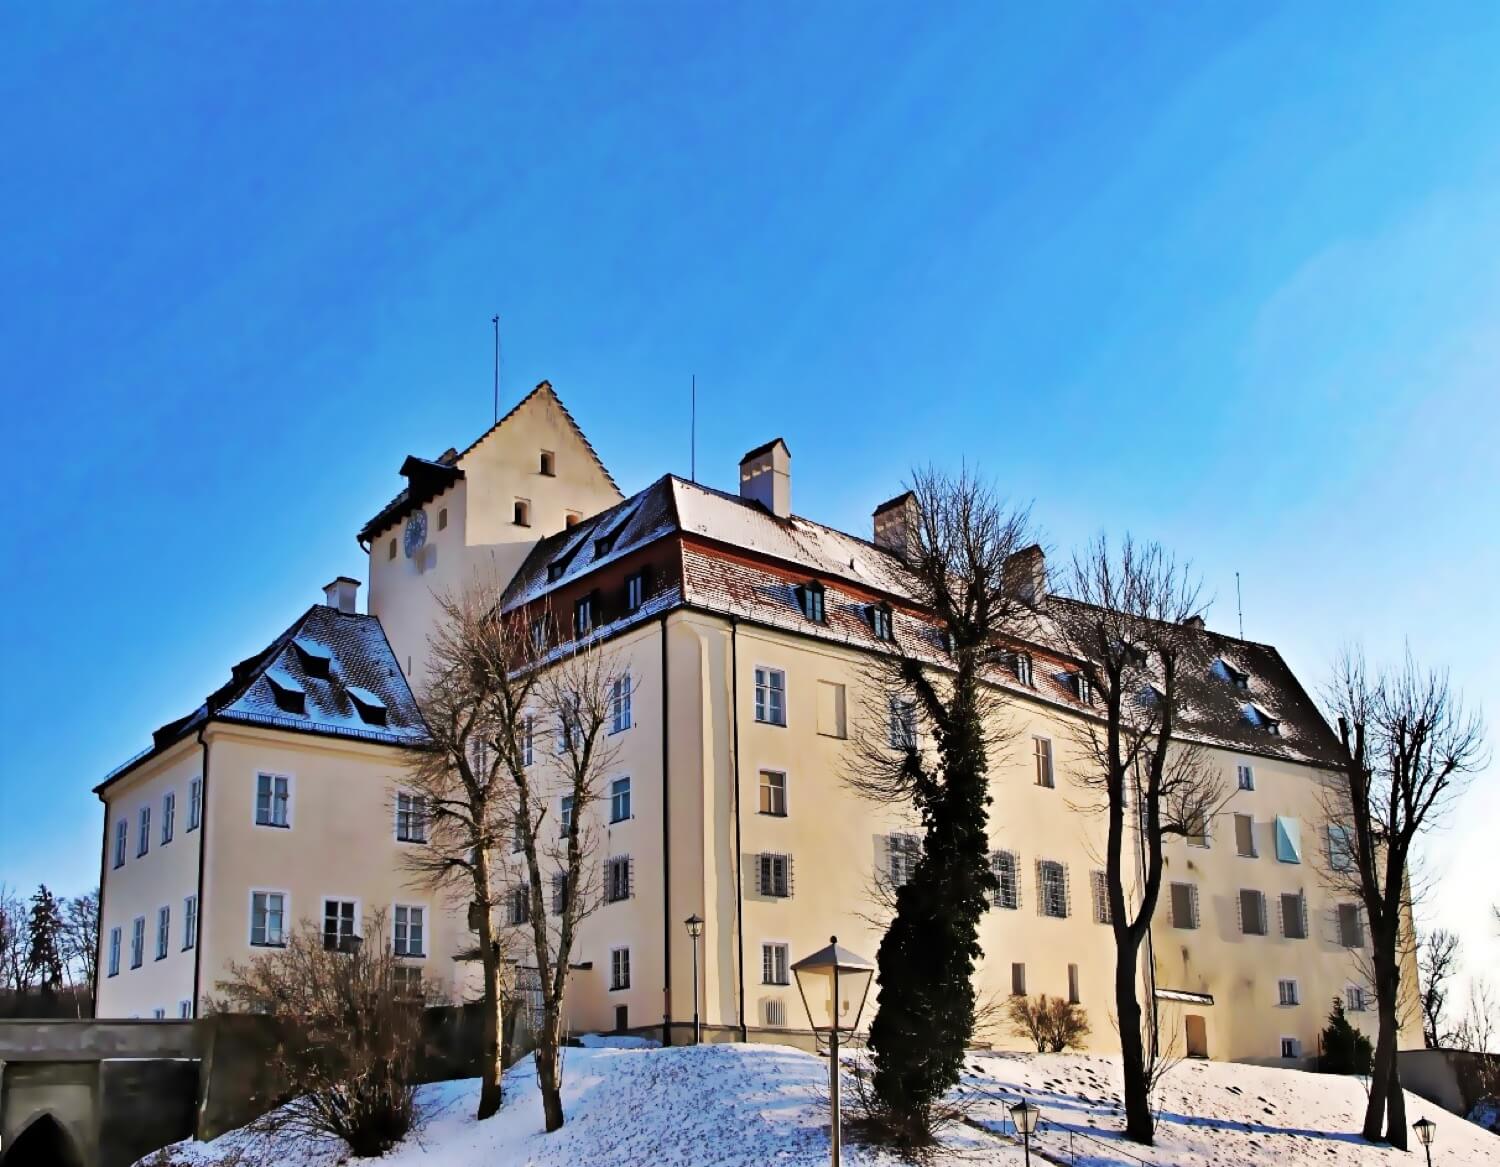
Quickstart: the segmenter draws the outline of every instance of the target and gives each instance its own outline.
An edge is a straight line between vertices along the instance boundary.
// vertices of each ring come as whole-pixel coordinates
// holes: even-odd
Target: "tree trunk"
[[[483,1046],[481,1060],[481,1088],[476,1119],[483,1120],[498,1112],[502,1103],[501,997],[499,990],[498,952],[488,934],[490,929],[486,926],[481,929],[482,960],[484,972],[483,1025]]]
[[[1151,1110],[1141,1022],[1142,1012],[1137,996],[1138,946],[1130,943],[1117,943],[1115,979],[1115,1001],[1121,1047],[1127,1138],[1150,1146],[1154,1140],[1154,1122]]]
[[[1378,1032],[1373,1056],[1369,1096],[1362,1132],[1363,1137],[1370,1142],[1388,1141],[1405,1149],[1404,1102],[1401,1098],[1396,1063],[1398,1025],[1397,1010],[1398,975],[1393,961],[1387,958],[1382,938],[1377,934],[1374,938],[1373,964],[1378,1015]],[[1395,1107],[1400,1113],[1401,1125],[1393,1137],[1387,1134],[1387,1114],[1394,1098]]]
[[[561,1036],[561,1015],[559,1009],[548,1007],[545,1011],[534,1056],[544,1112],[544,1128],[549,1133],[559,1129],[565,1124],[560,1090],[559,1051]]]

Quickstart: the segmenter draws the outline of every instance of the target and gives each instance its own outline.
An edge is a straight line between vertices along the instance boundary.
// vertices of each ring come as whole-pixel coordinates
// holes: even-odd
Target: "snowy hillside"
[[[508,1073],[503,1113],[480,1125],[472,1120],[478,1085],[473,1080],[423,1088],[429,1117],[421,1132],[382,1161],[383,1167],[628,1167],[648,1163],[665,1167],[816,1167],[827,1162],[825,1063],[793,1048],[753,1045],[665,1049],[569,1049],[564,1093],[569,1123],[554,1136],[541,1133],[540,1103],[529,1061]],[[1355,1134],[1364,1093],[1356,1080],[1219,1063],[1182,1063],[1162,1089],[1158,1147],[1141,1149],[1107,1133],[1116,1126],[1116,1067],[1107,1056],[974,1054],[964,1088],[977,1097],[970,1124],[954,1130],[938,1167],[1009,1167],[1022,1162],[1021,1149],[1009,1139],[1005,1106],[1022,1092],[1042,1109],[1043,1129],[1036,1144],[1058,1162],[1100,1167],[1196,1167],[1213,1163],[1257,1166],[1421,1167],[1416,1159],[1363,1144]],[[1443,1167],[1500,1164],[1500,1140],[1409,1095],[1410,1118],[1431,1111],[1440,1128],[1432,1162]],[[244,1137],[233,1133],[209,1144],[179,1144],[168,1161],[198,1167],[229,1167],[246,1148]],[[251,1158],[292,1167],[328,1167],[343,1160],[338,1145],[257,1147]],[[849,1167],[893,1167],[895,1158],[869,1149],[847,1147]]]

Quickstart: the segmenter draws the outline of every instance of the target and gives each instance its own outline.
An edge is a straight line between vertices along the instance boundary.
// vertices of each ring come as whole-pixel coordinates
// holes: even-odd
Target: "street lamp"
[[[1436,1124],[1424,1116],[1412,1125],[1417,1135],[1419,1142],[1424,1146],[1428,1167],[1431,1167],[1431,1146],[1435,1137]]]
[[[856,1031],[876,966],[867,959],[839,946],[835,935],[827,947],[795,963],[792,967],[810,1024],[815,1033],[828,1033],[830,1050],[831,1167],[839,1167],[841,1159],[841,1123],[839,1083],[839,1035]]]
[[[1030,1138],[1035,1129],[1039,1116],[1039,1108],[1024,1100],[1008,1108],[1017,1131],[1022,1134],[1025,1154],[1025,1163],[1029,1166],[1029,1144]]]
[[[704,920],[695,913],[684,922],[692,941],[693,959],[693,1021],[695,1045],[701,1043],[701,1027],[699,1009],[698,943],[702,933]]]

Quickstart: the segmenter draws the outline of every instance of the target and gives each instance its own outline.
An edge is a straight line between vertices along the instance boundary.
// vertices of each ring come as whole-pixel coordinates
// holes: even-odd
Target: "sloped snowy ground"
[[[503,1112],[480,1125],[472,1119],[478,1088],[474,1080],[423,1087],[422,1100],[429,1117],[420,1132],[379,1162],[386,1167],[631,1167],[819,1167],[827,1161],[826,1063],[798,1050],[766,1045],[723,1045],[673,1049],[593,1048],[567,1050],[564,1097],[568,1122],[557,1134],[542,1134],[540,1098],[529,1059],[507,1073]],[[962,1091],[975,1098],[969,1124],[953,1128],[936,1167],[1011,1167],[1022,1162],[1022,1150],[1010,1141],[1007,1106],[1023,1094],[1042,1109],[1042,1130],[1033,1145],[1058,1162],[1090,1167],[1193,1167],[1234,1164],[1252,1167],[1422,1167],[1420,1158],[1364,1144],[1356,1135],[1364,1094],[1357,1080],[1220,1063],[1182,1063],[1162,1087],[1158,1146],[1145,1149],[1119,1139],[1117,1064],[1107,1056],[972,1054]],[[340,1144],[285,1141],[255,1146],[245,1135],[234,1133],[208,1144],[184,1143],[170,1149],[172,1163],[211,1167],[258,1163],[303,1167],[329,1167],[345,1161]],[[1408,1095],[1410,1119],[1430,1111],[1439,1125],[1434,1167],[1500,1164],[1500,1139]],[[894,1167],[895,1157],[879,1150],[845,1146],[849,1167]]]

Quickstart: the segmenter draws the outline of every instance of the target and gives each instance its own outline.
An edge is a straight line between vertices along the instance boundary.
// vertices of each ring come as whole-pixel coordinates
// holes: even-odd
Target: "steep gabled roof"
[[[416,702],[376,617],[345,612],[320,604],[313,606],[260,652],[232,667],[230,680],[209,695],[195,711],[154,731],[152,746],[110,773],[95,790],[100,793],[146,760],[161,753],[210,722],[237,723],[394,745],[413,745],[425,739],[425,727]],[[383,723],[371,721],[360,709],[361,703],[366,709],[383,708]],[[300,694],[301,712],[288,708],[288,693]]]
[[[361,528],[356,539],[363,545],[400,520],[412,509],[424,505],[465,475],[460,464],[465,457],[492,435],[498,432],[535,398],[544,397],[553,402],[610,484],[619,493],[619,487],[587,437],[548,381],[543,380],[502,417],[460,452],[451,449],[435,461],[408,455],[399,472],[408,479],[408,486],[400,492]]]

